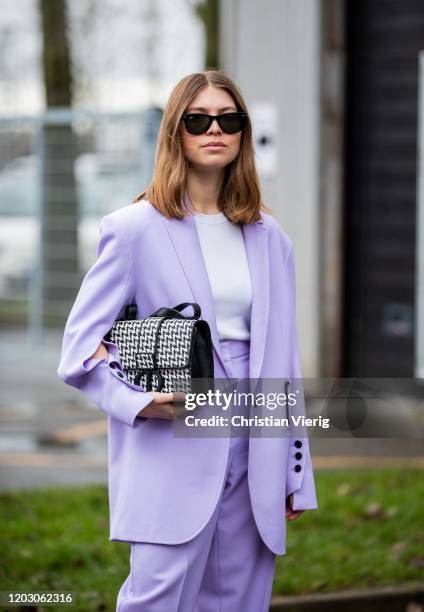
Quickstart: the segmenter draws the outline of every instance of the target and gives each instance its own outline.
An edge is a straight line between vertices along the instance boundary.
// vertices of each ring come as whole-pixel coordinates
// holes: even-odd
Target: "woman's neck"
[[[187,194],[193,209],[197,212],[208,214],[213,214],[221,211],[218,205],[218,198],[222,183],[223,177],[223,171],[211,172],[199,172],[189,168],[187,179]]]

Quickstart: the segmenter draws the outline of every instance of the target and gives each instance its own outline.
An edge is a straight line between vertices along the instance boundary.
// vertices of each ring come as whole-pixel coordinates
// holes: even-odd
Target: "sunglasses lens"
[[[222,127],[223,131],[231,134],[236,133],[242,130],[244,123],[244,116],[234,113],[226,113],[220,117],[221,129]]]
[[[221,128],[225,133],[233,134],[241,131],[245,124],[246,116],[239,113],[226,113],[219,116],[218,120]],[[195,135],[199,135],[207,131],[211,122],[208,115],[198,113],[200,114],[188,114],[184,116],[184,120],[187,131],[191,134]]]
[[[195,135],[199,135],[206,131],[208,126],[209,121],[207,115],[197,114],[193,114],[191,115],[187,115],[184,120],[186,128],[188,132]]]

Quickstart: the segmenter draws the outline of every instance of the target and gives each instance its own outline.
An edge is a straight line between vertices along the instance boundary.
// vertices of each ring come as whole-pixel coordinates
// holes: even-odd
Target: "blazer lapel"
[[[220,351],[219,340],[213,296],[206,265],[203,256],[194,216],[190,214],[181,219],[161,217],[171,239],[195,301],[201,305],[202,313],[201,317],[209,323],[213,346],[224,370],[230,376]],[[242,226],[252,286],[251,338],[250,345],[250,378],[259,378],[264,355],[266,331],[269,309],[269,298],[268,245],[266,229],[261,222]]]
[[[262,221],[257,223],[243,225],[243,230],[252,286],[252,304],[250,338],[250,353],[249,378],[255,379],[260,377],[264,356],[266,337],[269,315],[269,296],[270,292],[268,235],[267,230]]]

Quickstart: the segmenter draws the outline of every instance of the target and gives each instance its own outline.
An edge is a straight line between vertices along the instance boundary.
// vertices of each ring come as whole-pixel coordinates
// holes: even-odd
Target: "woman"
[[[128,302],[136,301],[139,318],[144,318],[162,306],[172,307],[183,302],[198,302],[211,329],[215,378],[278,380],[301,377],[295,314],[295,273],[291,241],[261,203],[259,184],[254,162],[251,124],[244,101],[236,85],[219,70],[185,76],[173,89],[165,110],[158,139],[154,176],[148,188],[130,204],[102,218],[97,260],[85,277],[66,324],[58,375],[67,383],[81,390],[108,415],[110,539],[131,543],[130,573],[118,593],[117,609],[121,612],[208,611],[257,612],[269,609],[276,554],[285,554],[285,519],[296,519],[304,510],[318,508],[307,436],[295,435],[290,427],[279,436],[237,435],[234,427],[230,436],[174,437],[172,426],[175,415],[172,393],[147,392],[128,381],[121,370],[117,346],[103,339]],[[291,410],[296,414],[305,414],[301,400]]]

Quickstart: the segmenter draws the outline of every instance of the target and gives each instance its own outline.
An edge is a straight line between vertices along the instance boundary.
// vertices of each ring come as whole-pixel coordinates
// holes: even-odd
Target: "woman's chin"
[[[201,172],[218,172],[223,170],[231,161],[221,161],[217,164],[217,160],[212,160],[212,159],[208,162],[203,160],[199,162],[195,162],[191,161],[188,165],[194,170]]]

